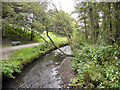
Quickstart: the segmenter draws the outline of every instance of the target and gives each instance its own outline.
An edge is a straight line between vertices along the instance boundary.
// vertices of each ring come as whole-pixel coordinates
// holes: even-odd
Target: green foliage
[[[120,45],[120,31],[119,33],[120,29],[119,30],[120,26],[120,21],[119,23],[120,16],[119,11],[120,13],[120,2],[98,2],[100,3],[92,2],[82,2],[79,0],[77,0],[77,1],[74,7],[75,7],[75,11],[74,9],[73,13],[78,13],[77,20],[79,24],[77,30],[78,28],[80,32],[77,32],[80,34],[77,36],[81,37],[82,35],[84,39],[85,38],[91,42],[91,44],[95,44],[99,41],[98,40],[106,43],[109,44],[118,43],[116,44]]]
[[[6,36],[7,34],[6,39],[13,40],[17,40],[24,41],[22,40],[27,41],[29,40],[30,41],[31,36],[31,32],[26,29],[22,27],[18,27],[11,25],[9,25],[6,29]],[[40,39],[40,37],[38,35],[34,34],[33,42],[34,41],[39,41]]]
[[[15,78],[12,74],[13,72],[17,72],[20,73],[21,71],[20,72],[20,67],[16,65],[12,64],[9,63],[9,60],[11,59],[6,59],[8,60],[2,60],[2,72],[5,76],[13,78]]]
[[[86,46],[86,44],[87,42],[82,41],[84,40],[74,40],[74,48],[78,49],[82,49],[82,47]]]
[[[72,58],[73,64],[74,65],[72,65],[74,69],[77,73],[77,77],[72,80],[72,82],[71,86],[76,87],[88,87],[95,88],[93,87],[102,88],[107,88],[105,87],[114,88],[118,88],[120,83],[119,82],[119,66],[118,68],[120,57],[120,47],[119,47],[116,45],[96,46],[90,46],[90,45],[82,48],[82,50],[78,50],[74,51],[75,57]]]
[[[47,18],[51,21],[49,21],[51,26],[52,26],[50,30],[51,31],[57,33],[59,35],[65,36],[66,32],[67,32],[68,35],[71,35],[73,31],[73,30],[75,27],[76,22],[72,16],[71,18],[71,15],[61,10],[58,11],[58,12],[55,10],[50,9],[48,12],[48,17],[50,18]]]
[[[46,11],[47,5],[44,3],[42,3],[44,1],[39,2],[41,3],[38,2],[31,3],[27,2],[26,3],[22,2],[24,3],[10,2],[4,2],[2,6],[2,11],[3,15],[2,13],[3,25],[2,23],[3,31],[3,37],[7,38],[5,39],[14,40],[22,40],[26,41],[31,40],[31,32],[25,29],[24,31],[24,28],[29,28],[27,29],[33,28],[31,29],[35,31],[33,32],[38,32],[42,33],[45,29],[45,28],[40,22],[38,19],[38,17],[39,15],[41,19],[42,18],[46,16],[45,13],[45,9]],[[33,37],[34,40],[32,41],[39,41],[39,39],[38,35],[34,34]],[[34,14],[33,17],[28,18],[30,14]],[[31,24],[30,21],[30,20],[32,20]],[[11,24],[12,26],[9,25]],[[42,14],[44,15],[41,15]]]
[[[13,75],[14,72],[20,72],[20,70],[25,66],[23,65],[27,65],[27,64],[32,62],[34,59],[38,58],[42,55],[47,53],[52,50],[56,48],[52,45],[48,44],[44,42],[43,41],[40,45],[29,48],[25,48],[18,50],[16,50],[10,58],[6,59],[2,59],[2,73],[3,75],[11,78],[15,78]],[[51,33],[51,34],[50,34],[52,38],[52,35],[55,36],[51,39],[53,39],[55,43],[57,43],[58,46],[64,45],[68,43],[66,38],[64,37],[56,37],[56,36]]]

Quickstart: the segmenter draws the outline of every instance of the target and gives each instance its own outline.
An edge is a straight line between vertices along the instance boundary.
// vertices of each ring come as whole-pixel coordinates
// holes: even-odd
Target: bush
[[[19,72],[20,73],[21,72],[20,67],[14,64],[10,64],[9,61],[10,59],[6,60],[2,60],[2,71],[3,75],[8,76],[6,77],[16,78],[11,74],[14,72]]]
[[[82,48],[82,50],[78,50],[74,51],[75,57],[72,58],[73,64],[72,66],[77,73],[77,77],[72,80],[70,86],[77,87],[89,87],[94,88],[92,87],[103,88],[107,88],[105,87],[114,88],[119,87],[119,76],[118,71],[119,73],[119,68],[118,66],[120,62],[119,63],[120,55],[120,47],[119,47],[116,45],[108,45],[104,46],[87,46]]]

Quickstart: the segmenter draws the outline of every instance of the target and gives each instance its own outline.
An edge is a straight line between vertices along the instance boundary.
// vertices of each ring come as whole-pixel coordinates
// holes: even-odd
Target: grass
[[[2,47],[10,47],[12,44],[10,43],[13,41],[11,38],[8,37],[11,37],[11,35],[13,35],[13,38],[16,38],[17,41],[20,41],[22,44],[30,44],[30,43],[35,43],[39,41],[39,42],[42,42],[44,40],[38,36],[38,35],[34,34],[35,37],[34,37],[34,40],[32,41],[26,39],[26,38],[29,38],[30,39],[30,31],[28,31],[26,35],[27,35],[27,37],[24,36],[24,35],[21,35],[22,37],[26,37],[24,39],[22,38],[21,39],[18,39],[18,37],[17,36],[19,36],[18,34],[16,34],[17,32],[12,33],[13,32],[13,30],[9,30],[9,32],[6,33],[9,33],[9,34],[7,34],[7,38],[4,39],[3,37],[2,44],[4,45]],[[54,37],[58,37],[54,34],[52,32],[49,32],[49,36],[52,38]],[[45,31],[40,35],[43,36],[45,39],[47,39],[47,36],[46,36],[46,31]],[[9,32],[11,32],[10,34]],[[22,31],[23,31],[23,28]],[[18,40],[17,39],[18,39]]]
[[[11,45],[11,41],[21,41],[22,43],[26,43],[26,42],[30,43],[31,41],[31,31],[29,31],[26,29],[22,27],[16,27],[12,25],[9,25],[6,29],[6,36],[7,37],[3,38],[3,44],[4,46],[8,46]],[[37,42],[41,40],[39,36],[34,33],[34,37],[32,42]],[[43,31],[42,29],[41,32],[39,32],[35,30],[34,31],[42,35]]]
[[[26,48],[18,50],[16,50],[10,58],[6,59],[2,59],[2,72],[3,76],[13,78],[15,78],[13,75],[14,72],[21,72],[21,69],[23,69],[23,67],[29,63],[30,63],[34,60],[47,53],[50,52],[50,51],[55,49],[56,48],[52,45],[48,45],[47,43],[43,42],[43,43],[37,46],[32,47],[30,48]],[[68,44],[67,39],[64,37],[56,37],[54,34],[50,33],[50,35],[55,43],[60,47],[62,45]],[[49,39],[48,41],[50,42]]]

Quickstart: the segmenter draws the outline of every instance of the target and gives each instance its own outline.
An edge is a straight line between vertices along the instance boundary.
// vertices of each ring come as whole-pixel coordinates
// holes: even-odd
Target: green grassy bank
[[[37,46],[35,46],[30,48],[26,48],[14,51],[12,56],[10,58],[6,59],[2,59],[2,74],[4,79],[4,77],[7,78],[5,77],[10,78],[16,78],[13,76],[13,72],[14,74],[15,72],[20,73],[24,66],[25,66],[31,63],[32,62],[36,59],[55,49],[57,49],[52,45],[50,45],[44,42],[43,43]],[[67,39],[63,37],[54,37],[53,40],[56,44],[56,45],[60,47],[68,44]]]

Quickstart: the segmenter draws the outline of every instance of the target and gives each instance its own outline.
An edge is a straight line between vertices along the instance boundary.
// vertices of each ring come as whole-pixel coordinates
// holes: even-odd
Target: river
[[[13,81],[13,79],[9,79],[3,82],[3,88],[61,88],[63,87],[63,83],[61,77],[62,76],[57,74],[59,74],[58,69],[63,61],[67,58],[69,58],[64,55],[57,49],[58,50],[55,50],[45,55],[29,65],[24,68],[23,70],[19,75],[18,73],[16,77]],[[61,48],[64,52],[70,54],[72,53],[70,49],[70,46],[65,46]]]

